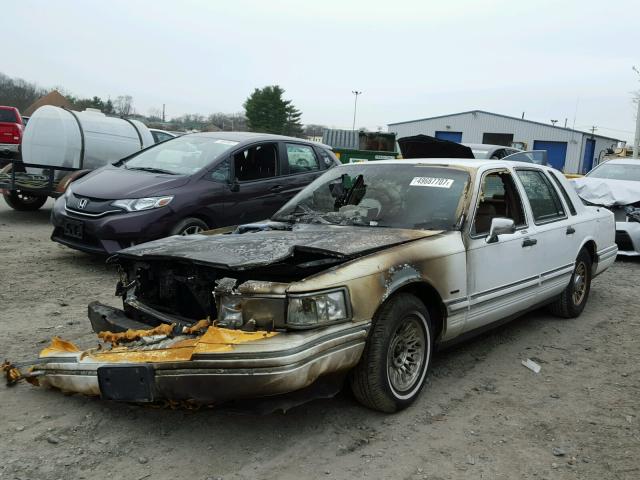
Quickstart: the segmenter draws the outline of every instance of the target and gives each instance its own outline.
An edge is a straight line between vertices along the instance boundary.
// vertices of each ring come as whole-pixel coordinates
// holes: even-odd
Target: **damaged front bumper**
[[[616,232],[615,241],[618,246],[618,255],[629,256],[640,256],[640,221],[616,221]]]
[[[135,346],[93,349],[81,351],[68,342],[54,341],[50,347],[42,351],[38,361],[33,366],[28,376],[37,378],[40,385],[112,400],[134,402],[182,401],[199,404],[215,404],[236,399],[270,396],[297,391],[310,385],[321,377],[348,371],[359,362],[370,323],[349,323],[310,331],[292,332],[244,332],[211,326],[199,337],[145,338]],[[96,309],[94,304],[92,324],[101,316],[103,321],[118,321],[118,310],[101,305]]]

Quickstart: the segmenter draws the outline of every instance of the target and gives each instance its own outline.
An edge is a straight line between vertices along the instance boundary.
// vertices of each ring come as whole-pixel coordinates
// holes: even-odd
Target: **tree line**
[[[148,115],[142,115],[135,111],[132,95],[119,95],[113,101],[109,98],[104,100],[98,96],[84,98],[75,96],[61,88],[56,88],[70,101],[74,109],[81,110],[88,108],[98,109],[106,114],[135,118],[145,121],[149,126],[171,130],[187,131],[191,130],[210,131],[249,131],[278,134],[300,137],[305,136],[322,136],[323,125],[302,125],[302,112],[296,108],[292,101],[284,98],[285,90],[277,84],[255,89],[243,103],[244,111],[230,114],[220,112],[207,115],[195,114],[185,114],[165,121],[162,112],[156,108],[150,109]],[[47,94],[50,90],[41,87],[34,83],[0,73],[0,105],[13,106],[23,111],[41,97]]]

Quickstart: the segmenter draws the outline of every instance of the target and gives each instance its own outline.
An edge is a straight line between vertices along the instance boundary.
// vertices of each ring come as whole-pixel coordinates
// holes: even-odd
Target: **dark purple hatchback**
[[[75,181],[55,203],[51,218],[54,228],[52,240],[76,249],[93,253],[109,254],[132,245],[171,235],[187,235],[214,228],[253,222],[268,218],[298,192],[326,170],[340,163],[328,146],[290,137],[244,132],[222,132],[189,134],[155,145],[111,165],[98,169]]]

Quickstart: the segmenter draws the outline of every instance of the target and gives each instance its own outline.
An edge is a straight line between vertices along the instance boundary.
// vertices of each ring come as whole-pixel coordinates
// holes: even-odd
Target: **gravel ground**
[[[110,403],[21,384],[11,389],[0,386],[0,437],[2,441],[0,479],[153,478],[226,479],[373,478],[406,479],[640,479],[640,409],[639,405],[640,349],[637,333],[639,325],[640,261],[620,261],[594,281],[587,309],[579,319],[560,320],[538,310],[491,332],[436,355],[425,391],[411,408],[391,416],[360,408],[346,392],[331,400],[318,400],[282,413],[265,415],[221,409],[171,410]],[[95,341],[86,318],[86,305],[93,298],[115,306],[115,273],[100,260],[50,242],[49,203],[38,213],[13,212],[2,203],[0,210],[0,325],[0,357],[18,361],[34,357],[53,334],[87,345]],[[519,363],[530,357],[543,367],[537,375]]]

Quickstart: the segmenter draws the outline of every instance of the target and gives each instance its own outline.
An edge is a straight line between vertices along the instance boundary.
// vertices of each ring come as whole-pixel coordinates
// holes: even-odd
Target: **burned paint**
[[[22,375],[18,368],[8,361],[4,361],[0,367],[0,368],[5,375],[7,386],[12,386],[22,379]]]
[[[368,229],[367,234],[363,236],[362,227],[315,225],[299,224],[286,231],[270,230],[239,234],[204,236],[171,237],[128,248],[116,254],[121,258],[159,258],[187,259],[200,263],[241,269],[272,264],[293,256],[296,251],[305,252],[314,252],[321,255],[350,259],[385,248],[419,239],[430,235],[429,231],[418,230],[383,228]]]
[[[183,333],[187,335],[196,334],[200,333],[204,330],[211,326],[212,322],[208,319],[202,319],[197,322],[193,325],[189,327],[183,327]]]
[[[121,343],[131,342],[145,337],[149,337],[159,335],[169,336],[173,334],[175,326],[176,325],[162,324],[151,329],[143,330],[127,330],[124,332],[114,333],[107,331],[98,333],[98,338],[104,342],[111,343],[114,347]]]
[[[64,340],[59,337],[54,336],[51,341],[50,345],[42,350],[40,353],[40,357],[54,356],[61,353],[70,353],[79,352],[80,350],[76,345],[69,341]]]

